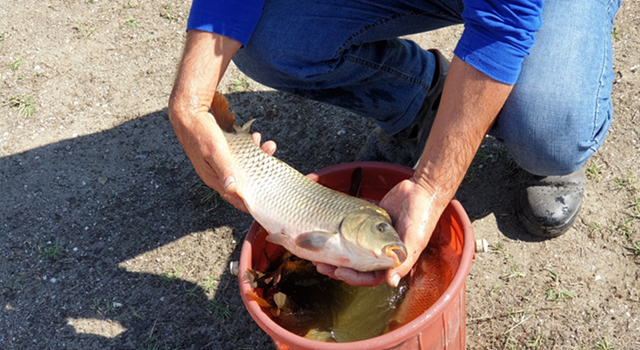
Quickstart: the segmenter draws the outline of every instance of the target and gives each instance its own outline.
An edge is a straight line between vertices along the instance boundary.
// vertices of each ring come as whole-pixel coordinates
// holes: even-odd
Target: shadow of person
[[[0,343],[3,349],[141,349],[204,349],[272,348],[269,337],[257,327],[243,307],[235,277],[228,270],[229,261],[238,260],[241,244],[252,219],[209,192],[202,192],[202,186],[178,142],[169,123],[166,110],[159,110],[97,133],[75,137],[0,158],[0,292]],[[353,160],[373,126],[371,121],[350,114],[340,109],[279,92],[247,92],[227,96],[241,124],[256,117],[253,129],[262,132],[263,140],[272,139],[278,143],[277,157],[304,173]],[[465,182],[457,195],[473,219],[482,218],[492,211],[498,217],[500,230],[510,239],[526,239],[509,214],[512,210],[511,185],[496,167],[479,182]]]

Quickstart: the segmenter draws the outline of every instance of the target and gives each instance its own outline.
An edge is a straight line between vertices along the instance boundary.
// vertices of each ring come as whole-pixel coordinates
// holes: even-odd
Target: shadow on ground
[[[253,323],[242,305],[236,281],[227,268],[229,261],[238,259],[240,247],[252,219],[224,203],[200,204],[201,196],[193,191],[198,178],[174,136],[165,109],[124,123],[99,133],[81,136],[0,158],[0,228],[0,288],[0,341],[4,349],[47,349],[50,344],[61,344],[68,349],[170,349],[210,349],[271,348],[269,338]],[[332,107],[276,92],[233,93],[229,98],[241,121],[257,118],[254,128],[279,144],[278,157],[305,173],[335,164],[351,161],[373,124]],[[494,214],[504,235],[511,239],[527,240],[527,236],[518,226],[513,213],[513,182],[505,160],[499,158],[496,164],[477,170],[472,179],[468,177],[457,195],[473,220]],[[215,276],[215,292],[204,289],[203,276]],[[172,262],[183,266],[167,270]],[[316,119],[312,126],[307,125],[310,116]]]

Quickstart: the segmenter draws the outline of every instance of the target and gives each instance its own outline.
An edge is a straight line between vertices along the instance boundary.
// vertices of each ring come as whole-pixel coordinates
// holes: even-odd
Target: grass
[[[47,259],[55,261],[60,259],[64,255],[63,251],[63,247],[56,241],[53,245],[51,242],[41,244],[37,247],[43,257],[47,258]]]
[[[27,95],[23,95],[19,96],[12,96],[7,100],[3,102],[1,106],[6,106],[17,109],[23,116],[28,117],[32,116],[36,111],[35,106],[33,106],[34,102],[31,96]]]
[[[20,58],[17,58],[17,59],[7,65],[7,67],[13,71],[17,71],[25,62]]]
[[[24,278],[24,275],[20,275],[20,276],[12,280],[10,283],[3,285],[3,287],[8,289],[13,290],[20,288],[20,285]]]
[[[501,278],[506,280],[508,281],[512,279],[519,278],[524,278],[525,276],[526,275],[518,271],[517,267],[513,266],[510,272],[502,276]]]
[[[208,310],[212,313],[215,318],[222,319],[230,319],[233,310],[236,306],[225,301],[214,300],[209,303]]]
[[[2,32],[4,33],[0,33],[0,42],[6,39],[9,35],[7,32]]]
[[[247,79],[248,78],[243,76],[241,79],[233,81],[232,84],[231,89],[235,92],[245,92],[249,90],[250,88],[251,82]]]
[[[212,275],[204,278],[204,281],[203,288],[205,292],[218,290],[217,289],[217,285],[219,281],[219,278],[215,277]]]
[[[621,40],[621,36],[619,32],[619,28],[618,27],[614,27],[611,32],[612,39],[615,39],[616,41]]]
[[[169,23],[171,23],[176,20],[175,9],[175,7],[173,6],[166,6],[165,9],[166,10],[161,16],[169,21]]]
[[[161,278],[163,282],[172,282],[179,278],[180,275],[182,271],[180,268],[175,268],[174,266],[174,268],[162,274]]]
[[[124,22],[125,26],[127,26],[131,28],[137,28],[138,26],[138,20],[134,17],[130,17]]]
[[[540,348],[542,344],[547,338],[544,334],[540,333],[536,333],[538,334],[535,334],[533,339],[532,339],[526,344],[526,348],[534,349],[538,349]]]
[[[632,218],[627,218],[623,223],[618,226],[616,231],[626,238],[626,240],[630,242],[634,236],[634,232],[632,226],[631,228],[631,224],[633,220]]]
[[[501,243],[499,243],[494,246],[491,246],[491,253],[499,253],[504,255],[502,256],[506,259],[512,258],[514,256],[511,254],[507,253],[505,248],[503,247]]]
[[[586,169],[586,174],[588,178],[597,182],[601,181],[602,177],[600,173],[600,169],[605,166],[599,163],[599,159],[592,159],[592,160],[589,165]]]
[[[599,340],[594,344],[594,348],[600,350],[611,350],[615,349],[615,346],[611,345],[606,338],[604,338]]]
[[[549,273],[549,277],[555,282],[559,282],[559,276],[556,272],[549,268],[546,268],[545,266],[544,270],[545,270]]]
[[[632,256],[635,258],[640,257],[640,241],[633,243],[633,245],[629,247],[625,247],[625,249],[627,249],[629,253],[627,254]]]
[[[573,292],[569,291],[556,291],[552,286],[548,286],[547,288],[545,300],[548,301],[560,302],[560,301],[564,302],[569,301],[574,299],[574,295]]]
[[[217,191],[213,190],[204,183],[199,180],[190,187],[190,192],[197,198],[199,198],[199,203],[202,205],[212,205],[212,209],[216,208],[223,203],[228,203],[220,195]]]

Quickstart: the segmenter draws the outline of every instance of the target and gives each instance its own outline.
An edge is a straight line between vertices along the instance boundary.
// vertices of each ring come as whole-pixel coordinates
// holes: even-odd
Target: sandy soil
[[[189,2],[138,1],[0,0],[0,205],[0,349],[270,349],[270,338],[255,325],[242,305],[235,276],[230,274],[227,263],[238,259],[240,246],[252,220],[204,189],[174,136],[167,117],[166,104],[181,51]],[[476,255],[467,283],[467,342],[470,349],[640,349],[640,235],[640,206],[638,156],[640,93],[640,1],[627,0],[617,18],[613,36],[616,79],[613,94],[616,116],[611,132],[600,152],[590,161],[586,203],[575,227],[558,239],[544,240],[528,236],[517,223],[513,208],[517,172],[506,151],[490,139],[483,144],[457,196],[471,217],[477,238],[487,238],[494,252]],[[246,78],[232,65],[221,86],[242,121],[258,118],[254,128],[279,144],[278,157],[305,173],[352,160],[373,124],[332,107],[274,91]],[[450,58],[460,27],[411,37],[425,47],[439,47]]]

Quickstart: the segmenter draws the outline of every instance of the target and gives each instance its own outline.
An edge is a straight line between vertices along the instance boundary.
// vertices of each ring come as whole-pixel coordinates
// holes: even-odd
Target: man
[[[411,166],[419,160],[413,177],[396,185],[379,204],[388,211],[409,252],[403,265],[382,273],[366,273],[319,264],[317,271],[356,285],[375,285],[385,279],[392,286],[407,274],[427,244],[440,215],[453,196],[484,137],[488,133],[501,140],[530,179],[522,184],[518,215],[528,231],[540,236],[558,236],[570,228],[582,204],[585,178],[583,165],[602,143],[611,122],[612,55],[610,31],[621,0],[576,1],[542,0],[402,0],[354,1],[260,0],[212,2],[193,0],[184,52],[169,104],[170,120],[182,145],[202,180],[239,209],[247,210],[235,191],[243,183],[228,153],[223,135],[208,111],[212,96],[231,59],[244,73],[265,85],[342,107],[375,120],[380,127],[372,133],[359,158],[400,163]],[[465,28],[450,65],[437,50],[422,50],[414,43],[397,37],[465,22]],[[274,142],[267,142],[261,147],[271,155],[275,150]]]

